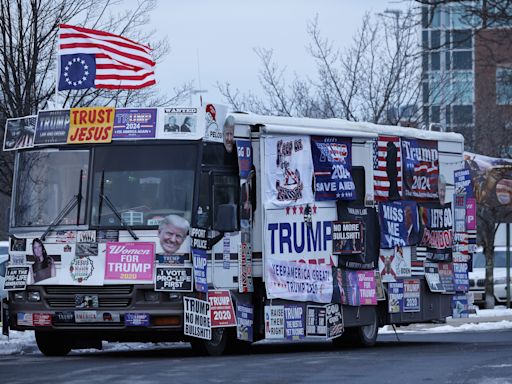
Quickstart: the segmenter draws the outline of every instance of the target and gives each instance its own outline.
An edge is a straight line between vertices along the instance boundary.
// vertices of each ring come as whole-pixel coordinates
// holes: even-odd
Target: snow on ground
[[[459,325],[417,324],[406,327],[396,327],[397,333],[441,333],[462,332],[485,331],[493,330],[512,329],[512,309],[508,309],[503,306],[498,306],[494,309],[486,310],[481,310],[477,309],[477,313],[470,315],[471,321],[475,321],[475,319],[482,318],[482,322],[463,323]],[[29,354],[40,354],[35,341],[34,332],[30,331],[23,332],[11,331],[9,338],[0,334],[0,355]],[[185,343],[111,343],[103,342],[103,350],[110,351],[128,351],[167,348],[181,347],[189,344]],[[379,329],[379,334],[387,334],[394,333],[393,327],[388,325]],[[490,322],[485,319],[493,317],[506,317],[510,320],[505,320]],[[95,351],[90,349],[72,353],[79,353]]]

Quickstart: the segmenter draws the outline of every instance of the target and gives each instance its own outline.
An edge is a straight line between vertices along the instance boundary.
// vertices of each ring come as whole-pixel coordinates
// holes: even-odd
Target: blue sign
[[[401,143],[402,148],[401,153],[402,158],[403,190],[403,194],[404,198],[426,199],[438,199],[439,160],[438,145],[437,141],[402,138]]]
[[[112,139],[136,139],[155,138],[156,132],[157,108],[147,108],[145,109],[116,109],[115,111],[113,133]]]
[[[404,281],[398,281],[394,282],[388,282],[388,313],[399,313],[403,311],[404,289]]]
[[[452,317],[455,318],[468,318],[469,316],[469,305],[467,297],[465,294],[459,295],[461,294],[452,296]]]
[[[397,201],[386,203],[379,203],[379,217],[381,233],[380,247],[384,249],[394,248],[396,246],[406,246],[415,245],[419,240],[419,225],[417,205],[414,201]]]
[[[305,338],[305,313],[304,306],[300,305],[285,305],[284,311],[285,331],[285,335],[286,339],[291,340],[299,340]]]
[[[242,178],[248,178],[249,175],[252,168],[253,163],[252,159],[252,155],[251,140],[243,140],[237,139],[236,142],[238,159],[239,171],[239,176]]]
[[[128,326],[149,326],[150,324],[150,315],[147,313],[126,313],[125,316],[125,325]]]
[[[237,303],[236,307],[237,325],[237,339],[252,342],[253,340],[253,306],[249,304],[243,304]]]
[[[319,201],[332,200],[352,200],[356,199],[355,186],[351,173],[352,166],[351,155],[351,139],[347,138],[331,137],[311,136],[311,147],[314,167],[315,183],[315,200]]]
[[[205,250],[198,249],[192,248],[192,254],[194,269],[194,277],[195,287],[196,291],[201,292],[208,292],[207,275],[207,255]]]
[[[454,171],[454,179],[455,193],[465,193],[467,197],[473,197],[473,189],[471,177],[470,170],[465,168],[466,169],[462,169]]]
[[[456,292],[466,292],[469,290],[468,263],[453,263],[454,271],[454,284]]]
[[[95,88],[96,69],[96,59],[94,54],[72,54],[68,55],[60,55],[60,74],[58,90],[80,89]]]

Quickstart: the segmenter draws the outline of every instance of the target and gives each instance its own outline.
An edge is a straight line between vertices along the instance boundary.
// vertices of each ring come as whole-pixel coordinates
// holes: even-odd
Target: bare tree
[[[344,50],[336,48],[331,40],[322,36],[318,17],[311,21],[307,27],[309,38],[308,53],[315,60],[317,72],[313,78],[295,75],[292,81],[287,83],[287,68],[279,66],[273,58],[273,51],[261,48],[254,50],[261,62],[259,77],[264,97],[257,97],[252,93],[242,93],[239,89],[233,90],[229,83],[218,84],[218,88],[229,103],[237,109],[247,109],[255,112],[289,116],[301,116],[325,118],[341,118],[349,120],[364,120],[379,123],[396,123],[402,119],[403,105],[416,105],[420,92],[420,76],[419,53],[415,38],[415,18],[411,9],[399,19],[390,19],[382,15],[372,16],[366,15],[350,46]]]
[[[146,105],[158,106],[179,101],[187,97],[191,88],[191,84],[185,84],[175,89],[172,95],[161,94],[156,87],[133,91],[110,91],[99,89],[76,90],[61,92],[60,99],[55,101],[57,37],[59,23],[69,23],[107,31],[125,36],[152,46],[155,60],[159,61],[167,54],[169,47],[165,40],[155,40],[153,31],[146,32],[142,27],[148,23],[149,13],[155,7],[156,0],[140,0],[134,9],[130,9],[114,15],[107,11],[119,2],[112,0],[83,0],[79,1],[57,0],[0,0],[0,136],[4,135],[5,118],[32,115],[52,102],[67,108],[72,107],[94,105],[109,105],[120,107],[139,105]],[[0,156],[0,193],[9,196],[11,192],[13,169],[13,153],[3,151]]]

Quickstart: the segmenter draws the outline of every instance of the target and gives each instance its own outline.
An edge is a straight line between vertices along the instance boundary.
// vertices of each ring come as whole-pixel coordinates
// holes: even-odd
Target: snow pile
[[[0,334],[0,355],[5,355],[22,354],[38,352],[35,340],[34,332],[30,331],[24,332],[11,331],[9,339],[5,336]]]
[[[477,313],[475,314],[470,314],[470,318],[477,317],[493,317],[506,316],[510,316],[512,319],[512,309],[507,308],[504,306],[497,306],[493,309],[479,309],[477,306]]]

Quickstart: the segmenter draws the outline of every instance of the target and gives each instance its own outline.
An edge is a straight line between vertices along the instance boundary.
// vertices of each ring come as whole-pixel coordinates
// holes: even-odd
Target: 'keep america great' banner
[[[438,199],[439,160],[438,145],[437,141],[402,138],[401,143],[402,151],[403,193],[404,198],[423,199]]]

